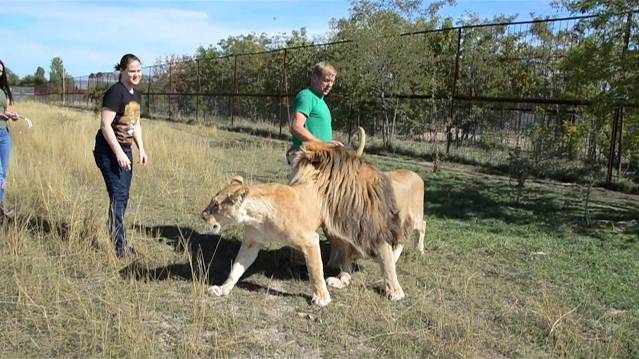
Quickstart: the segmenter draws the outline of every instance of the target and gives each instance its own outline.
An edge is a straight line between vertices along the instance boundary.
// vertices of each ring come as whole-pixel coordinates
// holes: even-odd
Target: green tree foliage
[[[562,0],[554,2],[555,6],[565,8],[573,13],[586,14],[598,14],[595,18],[581,21],[571,35],[579,39],[578,46],[571,50],[562,66],[567,75],[567,89],[577,97],[590,98],[594,104],[587,109],[589,133],[589,161],[595,160],[599,154],[607,157],[610,138],[612,117],[615,108],[626,104],[637,106],[639,96],[639,51],[639,15],[623,12],[639,8],[639,0]],[[622,156],[630,157],[632,166],[636,169],[638,164],[633,160],[639,151],[636,145],[639,134],[639,115],[636,110],[626,111],[625,124],[622,135],[624,144]]]
[[[49,78],[49,82],[58,81],[63,78],[63,77],[65,73],[65,69],[63,64],[63,60],[59,57],[55,57],[51,59]]]
[[[5,70],[7,75],[7,79],[10,86],[15,86],[20,84],[20,79],[18,75],[13,72],[8,68],[5,67],[4,71]]]
[[[403,101],[393,96],[406,93],[434,95],[445,92],[446,84],[442,71],[446,72],[450,67],[443,66],[442,59],[449,55],[454,40],[449,31],[430,35],[397,38],[404,33],[434,29],[451,22],[436,15],[443,2],[428,6],[421,1],[353,1],[349,18],[334,22],[332,28],[334,41],[351,40],[356,44],[336,54],[336,65],[338,69],[338,81],[346,83],[342,89],[349,94],[351,103],[365,114],[365,123],[359,123],[372,129],[373,134],[376,128],[381,128],[381,135],[385,147],[390,147],[399,123],[405,126],[422,128],[428,117],[428,112],[413,102]]]
[[[34,84],[36,85],[40,85],[45,83],[46,81],[46,76],[45,71],[42,67],[38,66],[34,75]]]
[[[309,38],[305,28],[278,35],[252,34],[227,37],[214,46],[198,47],[194,57],[172,56],[158,60],[144,75],[143,89],[161,96],[149,96],[148,104],[152,113],[177,118],[191,116],[197,111],[199,118],[229,116],[274,123],[287,120],[291,97],[309,84],[310,66],[322,60],[334,65],[338,72],[336,85],[327,100],[333,113],[334,128],[344,130],[361,124],[373,136],[382,138],[384,147],[393,147],[395,138],[409,135],[418,140],[428,139],[439,146],[444,134],[449,134],[448,143],[476,146],[488,150],[502,150],[499,154],[504,161],[509,151],[519,146],[541,171],[557,160],[596,162],[605,160],[610,141],[610,123],[614,109],[624,106],[623,153],[631,171],[637,172],[639,156],[639,109],[631,106],[639,97],[639,20],[621,12],[637,7],[637,0],[557,0],[553,3],[576,14],[598,14],[594,17],[576,20],[542,21],[507,25],[517,17],[500,15],[488,20],[471,14],[458,22],[438,15],[443,6],[454,6],[454,1],[427,2],[422,0],[357,0],[352,2],[349,17],[331,20],[327,38]],[[62,60],[54,57],[51,68],[52,79],[63,72]],[[591,101],[593,106],[580,106],[578,101]],[[559,100],[549,105],[547,99]],[[533,97],[533,101],[518,100]],[[499,25],[484,26],[488,22]]]

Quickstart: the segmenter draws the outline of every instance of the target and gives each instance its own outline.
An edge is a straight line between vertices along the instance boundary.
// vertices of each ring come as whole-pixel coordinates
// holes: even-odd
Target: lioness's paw
[[[328,305],[331,301],[331,299],[329,295],[323,296],[313,295],[312,300],[312,304],[320,306],[324,306]]]
[[[402,299],[404,299],[405,295],[402,289],[400,288],[397,290],[395,290],[393,291],[389,289],[386,290],[386,295],[389,300],[394,301],[398,301]]]
[[[227,296],[230,292],[231,291],[220,286],[212,286],[208,288],[208,294],[211,296],[218,296],[216,297]]]

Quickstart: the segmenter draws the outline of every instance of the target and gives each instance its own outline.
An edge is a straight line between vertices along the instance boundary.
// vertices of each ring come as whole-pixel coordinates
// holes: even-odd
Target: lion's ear
[[[239,176],[235,176],[230,179],[229,184],[233,184],[235,183],[240,184],[240,185],[244,183],[244,181],[243,177]]]

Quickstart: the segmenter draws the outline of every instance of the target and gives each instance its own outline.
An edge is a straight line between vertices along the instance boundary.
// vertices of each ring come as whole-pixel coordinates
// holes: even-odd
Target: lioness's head
[[[238,223],[238,212],[248,190],[248,188],[244,183],[243,177],[236,176],[231,178],[227,186],[218,192],[213,196],[209,205],[202,213],[202,217],[206,223],[210,226],[212,233],[219,234],[223,226]]]

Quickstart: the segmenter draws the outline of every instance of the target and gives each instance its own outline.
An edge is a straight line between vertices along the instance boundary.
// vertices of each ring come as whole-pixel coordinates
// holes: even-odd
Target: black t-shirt
[[[118,142],[130,145],[133,140],[134,127],[140,120],[140,112],[141,96],[139,92],[134,89],[131,94],[122,83],[118,82],[109,88],[104,95],[102,103],[102,107],[116,112],[116,115],[111,125],[115,133]]]

